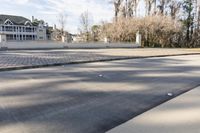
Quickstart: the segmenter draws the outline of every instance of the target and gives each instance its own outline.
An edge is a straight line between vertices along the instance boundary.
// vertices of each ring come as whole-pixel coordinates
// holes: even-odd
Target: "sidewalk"
[[[108,133],[200,133],[200,87],[197,87],[197,88],[165,103],[129,121],[107,132]]]

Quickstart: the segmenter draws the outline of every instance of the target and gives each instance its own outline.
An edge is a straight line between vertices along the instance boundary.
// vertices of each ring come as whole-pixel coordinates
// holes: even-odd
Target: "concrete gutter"
[[[200,119],[200,87],[198,87],[186,93],[167,102],[149,111],[144,113],[125,123],[107,132],[108,133],[200,133],[200,125],[199,127]]]

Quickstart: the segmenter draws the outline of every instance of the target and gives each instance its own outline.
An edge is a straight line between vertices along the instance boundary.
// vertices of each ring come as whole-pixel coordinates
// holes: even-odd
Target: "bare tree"
[[[80,23],[81,25],[80,30],[81,34],[84,34],[86,38],[86,41],[89,41],[89,36],[90,24],[89,15],[88,11],[83,12],[80,16]]]
[[[176,17],[176,16],[181,9],[182,2],[175,0],[171,0],[170,5],[169,3],[170,13],[171,16],[174,20]]]
[[[66,22],[67,16],[65,13],[60,13],[59,16],[58,21],[61,29],[59,30],[61,30],[61,34],[64,35],[64,31],[66,27],[64,26],[66,26]]]
[[[157,14],[157,0],[153,0],[153,4],[154,6],[153,9],[154,7],[153,13],[154,15]]]
[[[152,7],[152,5],[154,1],[152,0],[145,0],[146,10],[146,14],[148,17],[151,13]]]
[[[193,47],[200,46],[200,4],[200,0],[145,0],[145,6],[146,16],[144,19],[140,19],[140,17],[137,17],[137,13],[138,3],[143,0],[110,0],[114,6],[115,20],[113,23],[108,23],[103,25],[102,31],[107,35],[112,41],[132,41],[136,38],[132,35],[134,35],[136,31],[140,30],[143,35],[143,38],[145,46],[150,46],[155,47],[153,46],[172,47]]]
[[[196,0],[193,0],[194,6],[194,16],[195,24],[199,30],[199,23],[200,13],[199,15],[200,11],[199,8],[200,10],[200,1]]]
[[[137,14],[137,9],[139,1],[140,0],[127,0],[129,1],[125,0],[127,1],[127,16],[130,17],[134,17],[135,16],[136,18]]]
[[[200,27],[200,1],[197,9],[199,9],[197,11],[198,15],[197,19],[198,17],[197,22],[198,20],[197,24],[198,22],[197,27],[198,31]]]
[[[120,5],[122,4],[122,0],[113,0],[114,6],[114,8],[115,12],[114,10],[115,14],[115,21],[117,21],[118,16],[120,9]]]
[[[159,6],[158,4],[159,12],[161,15],[165,15],[165,11],[167,4],[172,0],[159,0],[159,4],[160,2]]]

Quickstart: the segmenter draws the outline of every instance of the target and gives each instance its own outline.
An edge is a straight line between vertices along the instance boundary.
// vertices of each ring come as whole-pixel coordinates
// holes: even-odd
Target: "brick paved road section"
[[[130,58],[137,58],[141,57],[158,56],[174,55],[191,54],[195,54],[200,53],[200,51],[196,50],[178,49],[152,49],[148,48],[150,49],[84,49],[62,50],[34,50],[12,51],[1,51],[0,54],[0,69],[1,71],[6,70],[10,70],[18,68],[19,69],[36,67],[40,67],[58,65],[66,64],[71,63],[79,63],[88,62],[103,61],[114,60]]]

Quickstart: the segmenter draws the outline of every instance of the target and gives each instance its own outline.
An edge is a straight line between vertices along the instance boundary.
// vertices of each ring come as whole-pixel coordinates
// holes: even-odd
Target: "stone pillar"
[[[105,37],[104,39],[104,43],[109,43],[110,41],[108,37]]]
[[[143,46],[142,45],[142,38],[140,32],[139,34],[139,30],[136,34],[136,45],[139,47]]]
[[[68,40],[67,36],[62,36],[62,41],[63,43],[67,43],[68,41]]]
[[[0,49],[6,49],[6,40],[7,42],[6,34],[0,34]]]
[[[0,43],[3,43],[7,41],[6,36],[5,34],[0,34]]]

